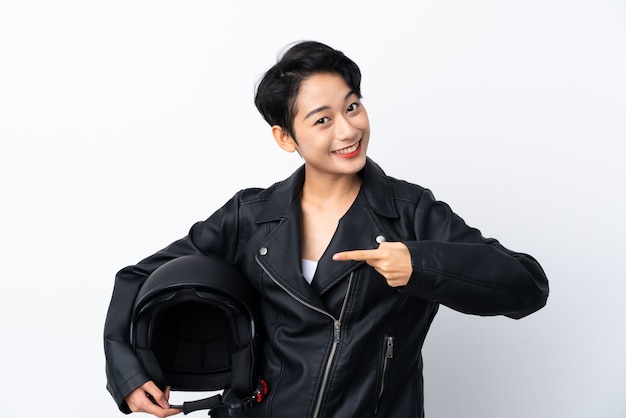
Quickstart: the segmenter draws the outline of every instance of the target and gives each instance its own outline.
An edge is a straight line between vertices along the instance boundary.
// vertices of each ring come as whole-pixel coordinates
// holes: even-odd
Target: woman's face
[[[342,175],[358,173],[364,166],[366,161],[366,153],[370,132],[369,119],[365,108],[356,94],[350,89],[341,76],[331,73],[319,73],[302,82],[296,101],[297,112],[294,118],[293,127],[295,138],[293,145],[305,161],[307,174],[328,175]]]

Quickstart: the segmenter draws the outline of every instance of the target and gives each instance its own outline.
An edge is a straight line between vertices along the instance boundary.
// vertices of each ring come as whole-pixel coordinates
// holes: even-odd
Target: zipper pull
[[[339,343],[340,338],[340,334],[341,322],[336,320],[334,323],[334,333],[335,343]]]
[[[387,339],[385,355],[385,357],[389,359],[394,357],[393,356],[394,342],[393,336],[388,336]]]

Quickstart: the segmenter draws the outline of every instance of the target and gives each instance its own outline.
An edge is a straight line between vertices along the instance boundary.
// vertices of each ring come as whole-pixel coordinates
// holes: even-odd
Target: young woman
[[[507,250],[497,240],[484,238],[478,230],[466,225],[444,202],[436,201],[427,189],[389,177],[365,155],[371,135],[367,112],[361,100],[359,67],[342,53],[317,42],[302,42],[292,46],[264,76],[257,89],[255,104],[270,126],[277,144],[284,150],[301,154],[305,164],[288,178],[266,189],[248,189],[240,192],[206,220],[193,225],[188,235],[139,263],[118,272],[105,327],[108,388],[123,412],[143,411],[162,417],[181,412],[168,406],[168,394],[157,388],[132,352],[128,341],[130,312],[137,291],[148,275],[166,261],[188,254],[214,254],[239,267],[261,299],[261,373],[271,390],[267,399],[243,414],[248,417],[423,417],[422,344],[440,303],[464,313],[521,318],[545,306],[549,284],[540,266],[531,256]],[[150,394],[159,405],[153,404],[145,394]]]

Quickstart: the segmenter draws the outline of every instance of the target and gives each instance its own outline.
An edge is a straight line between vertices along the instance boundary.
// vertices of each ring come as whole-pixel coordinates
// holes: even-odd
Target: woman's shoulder
[[[368,162],[368,171],[373,174],[374,179],[372,183],[382,184],[391,191],[393,198],[397,201],[401,201],[417,203],[425,194],[430,194],[430,191],[426,188],[412,182],[394,177],[386,174],[380,166],[370,159]]]
[[[428,189],[419,185],[406,180],[394,178],[395,177],[388,177],[391,186],[397,199],[419,200],[420,197],[426,192],[428,192]]]
[[[292,190],[286,193],[285,189],[287,180],[283,180],[275,183],[267,187],[249,187],[241,190],[235,194],[234,198],[240,208],[255,211],[262,211],[267,205],[271,205],[271,202],[279,201],[284,204],[287,202],[283,202],[284,194],[293,194]]]
[[[273,206],[284,207],[292,203],[299,193],[301,189],[304,177],[304,170],[302,166],[285,179],[276,182],[266,188],[256,187],[245,188],[237,193],[236,197],[241,205],[251,205],[267,203]]]

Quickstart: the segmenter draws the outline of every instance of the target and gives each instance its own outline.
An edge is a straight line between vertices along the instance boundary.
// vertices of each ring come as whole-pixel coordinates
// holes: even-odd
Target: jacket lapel
[[[394,198],[388,179],[379,167],[369,159],[362,173],[363,181],[361,191],[352,206],[340,221],[337,229],[328,247],[319,262],[312,284],[308,284],[302,275],[301,264],[301,215],[299,199],[304,179],[304,165],[283,182],[278,183],[263,209],[257,218],[255,223],[278,222],[261,244],[257,259],[266,272],[283,287],[308,303],[323,308],[321,295],[364,263],[355,261],[333,261],[331,256],[337,252],[359,249],[372,249],[377,248],[381,239],[389,240],[377,217],[398,217]]]
[[[270,222],[278,224],[269,233],[259,246],[257,260],[264,270],[282,287],[298,298],[312,305],[324,309],[324,304],[319,296],[306,281],[302,273],[301,262],[301,211],[299,199],[304,178],[304,168],[302,167],[291,176],[283,182],[279,183],[256,220],[257,224]]]
[[[385,232],[380,224],[369,208],[363,193],[360,193],[348,212],[341,218],[336,231],[330,243],[319,262],[311,286],[321,295],[364,263],[363,261],[335,261],[331,258],[336,252],[364,249],[374,249],[378,247],[380,239],[385,236]]]
[[[352,206],[340,221],[334,236],[319,263],[312,284],[318,294],[322,295],[340,280],[365,263],[354,261],[333,261],[332,257],[336,252],[363,249],[376,249],[380,242],[392,239],[382,227],[379,217],[394,218],[399,217],[395,204],[395,199],[389,179],[378,165],[368,158],[366,165],[361,173],[363,180],[360,193]]]
[[[310,304],[323,308],[323,303],[317,294],[306,281],[302,273],[301,264],[301,247],[300,243],[301,233],[299,209],[299,205],[294,205],[287,217],[281,221],[275,230],[271,232],[262,244],[260,255],[257,259],[267,273],[281,286],[298,298]]]

